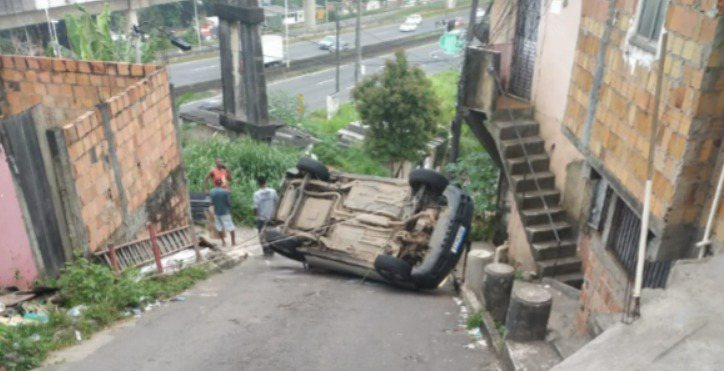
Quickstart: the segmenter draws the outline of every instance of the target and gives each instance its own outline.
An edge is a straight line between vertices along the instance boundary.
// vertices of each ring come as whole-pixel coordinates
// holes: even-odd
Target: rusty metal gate
[[[615,212],[613,218],[609,248],[619,261],[627,273],[630,279],[633,279],[636,267],[639,236],[641,229],[641,222],[638,216],[619,198],[616,202]],[[671,261],[660,261],[654,262],[646,261],[644,265],[643,287],[660,288],[665,286],[671,265]]]
[[[22,113],[0,121],[0,139],[7,153],[7,160],[22,194],[29,218],[46,273],[52,275],[57,274],[65,261],[65,257],[59,224],[54,207],[48,176],[46,172],[32,110],[28,110]]]
[[[516,12],[516,26],[513,44],[513,50],[510,85],[509,92],[516,96],[527,99],[531,99],[531,90],[534,71],[539,23],[540,17],[540,0],[518,0],[518,6]]]

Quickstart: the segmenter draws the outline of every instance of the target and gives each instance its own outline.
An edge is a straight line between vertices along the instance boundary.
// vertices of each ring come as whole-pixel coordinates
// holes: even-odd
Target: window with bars
[[[640,47],[651,52],[655,52],[657,43],[662,30],[663,23],[666,16],[666,12],[668,0],[641,0],[641,6],[635,35],[632,37],[631,42]]]
[[[616,202],[608,243],[608,248],[624,269],[628,275],[628,279],[633,279],[635,274],[637,258],[639,238],[641,227],[641,222],[638,216],[619,197]],[[660,261],[654,262],[646,261],[644,265],[643,287],[660,288],[665,286],[671,264],[671,261]],[[651,241],[653,235],[650,231],[648,241]]]

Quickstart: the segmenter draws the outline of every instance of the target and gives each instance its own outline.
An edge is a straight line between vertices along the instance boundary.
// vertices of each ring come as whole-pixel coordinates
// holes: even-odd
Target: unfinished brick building
[[[636,264],[657,76],[662,54],[665,60],[654,152],[653,192],[644,277],[644,287],[665,287],[670,267],[679,259],[696,257],[702,248],[696,244],[703,238],[723,161],[722,142],[724,135],[724,4],[711,0],[584,0],[580,2],[522,0],[494,3],[490,45],[468,50],[470,82],[463,99],[469,110],[468,122],[501,168],[504,175],[501,196],[509,202],[499,212],[506,217],[510,256],[518,267],[580,286],[581,324],[590,323],[591,314],[621,312],[628,302]],[[710,247],[719,252],[724,244],[724,207],[718,205],[718,217],[713,218]],[[492,82],[498,78],[507,93],[501,96]],[[664,49],[661,33],[666,32],[668,41]]]
[[[0,230],[23,227],[27,237],[5,242],[0,254],[0,286],[26,286],[40,273],[54,274],[74,251],[93,252],[111,243],[118,244],[143,236],[148,222],[155,223],[158,230],[165,230],[190,224],[188,199],[167,74],[163,68],[147,65],[14,56],[2,56],[0,75],[0,172],[13,175],[0,179],[0,189],[7,192],[1,196],[14,206],[0,210],[3,220]]]

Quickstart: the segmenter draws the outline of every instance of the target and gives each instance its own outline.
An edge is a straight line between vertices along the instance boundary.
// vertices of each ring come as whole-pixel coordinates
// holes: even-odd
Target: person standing
[[[225,232],[229,232],[232,246],[236,246],[235,233],[235,226],[234,226],[231,214],[231,202],[230,191],[223,187],[223,183],[222,179],[216,179],[214,182],[215,187],[209,193],[214,208],[215,220],[215,226],[224,247],[226,247],[225,236]]]
[[[216,185],[216,180],[221,180],[222,183],[221,188],[229,189],[228,183],[232,180],[230,174],[222,159],[218,158],[215,161],[215,166],[211,168],[204,178],[203,182],[204,186],[210,181],[212,185]]]
[[[254,212],[257,221],[255,226],[260,234],[266,224],[271,220],[275,207],[275,205],[278,199],[278,195],[274,189],[266,187],[266,180],[263,176],[257,177],[257,182],[259,189],[253,194]],[[263,244],[264,254],[269,256],[273,255],[273,251]]]

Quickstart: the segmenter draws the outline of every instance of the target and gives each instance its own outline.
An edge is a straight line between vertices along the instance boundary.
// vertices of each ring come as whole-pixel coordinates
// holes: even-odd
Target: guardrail
[[[292,60],[288,69],[284,66],[279,66],[269,67],[265,69],[265,73],[267,81],[272,81],[284,78],[302,72],[334,67],[336,61],[334,52],[327,55],[318,56],[295,60]],[[362,47],[362,54],[367,58],[382,55],[403,47],[411,47],[423,45],[439,39],[442,34],[442,29],[418,35],[408,38],[404,38],[387,41]],[[188,92],[196,92],[220,88],[222,83],[220,79],[212,80],[180,86],[174,85],[173,94],[177,97]],[[345,64],[355,60],[356,54],[354,49],[343,51],[340,52],[340,63]]]

